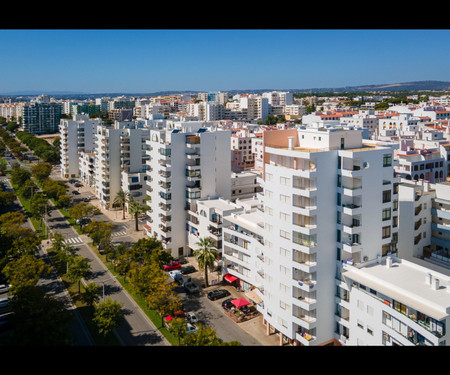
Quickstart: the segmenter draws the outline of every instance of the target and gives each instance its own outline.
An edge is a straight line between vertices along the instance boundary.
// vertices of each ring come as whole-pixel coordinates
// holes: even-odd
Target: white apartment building
[[[150,133],[148,128],[140,128],[136,122],[118,122],[116,121],[113,126],[98,125],[96,131],[96,143],[95,150],[96,154],[95,163],[95,173],[94,182],[96,194],[99,199],[102,206],[110,210],[114,200],[118,192],[122,189],[128,188],[133,183],[127,179],[129,174],[131,178],[137,176],[134,174],[144,173],[147,168],[146,163],[148,157],[146,153],[147,147],[146,142]],[[137,189],[140,193],[139,196],[144,198],[146,189],[145,184],[140,183],[142,177],[138,176],[137,186],[142,185],[138,188],[132,190],[135,195]]]
[[[244,199],[256,197],[256,196],[262,189],[259,183],[258,178],[260,173],[256,170],[249,170],[236,173],[232,172],[231,177],[231,200],[234,201],[237,199]]]
[[[345,335],[340,338],[346,345],[359,346],[376,346],[447,346],[450,338],[446,328],[450,322],[450,277],[405,260],[390,256],[383,259],[378,259],[360,268],[355,266],[343,265],[341,284],[345,290],[346,298],[339,303],[341,320],[347,327]]]
[[[425,181],[416,181],[408,183],[402,183],[399,187],[399,257],[417,263],[450,276],[450,182],[431,184]]]
[[[343,262],[350,264],[361,264],[396,251],[397,228],[393,225],[396,215],[392,209],[398,196],[393,184],[397,182],[393,175],[393,149],[389,147],[363,143],[361,131],[338,129],[269,130],[263,133],[264,157],[262,184],[264,192],[259,195],[264,207],[264,289],[262,314],[272,330],[277,330],[284,340],[305,345],[317,345],[340,341],[341,336],[347,329],[344,322],[339,323],[336,315],[336,275]]]
[[[293,103],[293,93],[291,92],[271,91],[272,92],[267,92],[262,94],[262,97],[268,99],[268,103],[272,106],[285,106],[292,105]]]
[[[229,199],[231,192],[231,164],[230,131],[217,130],[208,123],[192,121],[191,122],[171,123],[164,129],[151,129],[147,143],[149,147],[147,194],[150,198],[149,220],[144,228],[150,236],[156,235],[157,239],[162,241],[164,248],[171,252],[174,257],[189,255],[191,251],[187,239],[188,233],[195,231],[197,212],[196,201],[201,198],[219,195],[225,199]]]
[[[74,115],[72,120],[65,119],[61,119],[59,124],[60,140],[60,144],[61,176],[64,178],[71,178],[80,177],[80,163],[79,156],[81,152],[89,153],[93,152],[95,148],[95,136],[96,128],[102,124],[101,119],[91,119],[86,115],[81,114],[77,115]]]
[[[198,248],[197,242],[202,238],[209,237],[215,241],[215,246],[219,252],[222,252],[222,232],[224,217],[232,213],[233,212],[242,211],[242,207],[228,200],[223,199],[219,196],[211,197],[201,198],[197,200],[196,210],[195,215],[192,215],[190,220],[193,225],[191,229],[188,233],[188,246],[193,250]]]
[[[264,246],[264,223],[260,206],[260,201],[254,198],[235,201],[239,209],[223,216],[222,235],[222,258],[223,276],[225,280],[231,283],[235,282],[245,291],[247,296],[257,304],[262,302],[263,298],[265,282],[266,282],[264,270],[266,261],[265,254],[266,250]]]
[[[13,118],[17,121],[22,115],[22,109],[25,103],[1,103],[0,106],[0,117],[6,118],[8,122],[9,121]]]

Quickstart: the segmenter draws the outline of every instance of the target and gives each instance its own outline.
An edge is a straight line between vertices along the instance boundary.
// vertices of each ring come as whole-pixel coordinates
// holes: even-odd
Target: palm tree
[[[113,205],[118,205],[122,207],[123,215],[123,219],[125,219],[125,206],[127,202],[129,199],[129,192],[126,192],[122,190],[124,189],[120,189],[115,198],[114,197]]]
[[[128,208],[128,212],[132,215],[134,215],[135,221],[135,230],[138,231],[138,216],[148,210],[148,206],[145,205],[139,202],[132,199],[129,200]]]
[[[204,268],[204,279],[205,287],[208,287],[208,278],[207,273],[208,269],[211,270],[214,268],[214,263],[217,258],[219,253],[215,246],[215,241],[209,237],[205,237],[207,238],[202,238],[195,244],[200,247],[193,251],[193,255],[196,257],[200,268]]]

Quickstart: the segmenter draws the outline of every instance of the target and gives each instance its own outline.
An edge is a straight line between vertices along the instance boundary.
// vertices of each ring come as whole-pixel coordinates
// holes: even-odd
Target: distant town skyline
[[[162,91],[218,91],[275,88],[300,89],[365,85],[431,80],[450,81],[448,63],[450,52],[450,30],[294,29],[174,29],[100,29],[28,30],[0,30],[0,36],[3,52],[0,62],[0,93],[28,91],[33,92],[79,92],[84,93],[119,92],[146,93]]]

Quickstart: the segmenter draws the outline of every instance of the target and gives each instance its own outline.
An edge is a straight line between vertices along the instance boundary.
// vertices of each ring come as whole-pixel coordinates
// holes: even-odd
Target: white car
[[[178,270],[171,270],[173,271],[169,271],[169,276],[173,278],[175,280],[176,280],[182,277],[182,275],[180,271]]]
[[[198,322],[198,319],[194,312],[188,312],[186,315],[186,317],[192,325],[193,324],[194,324]]]
[[[185,332],[189,333],[194,332],[198,330],[198,327],[197,327],[190,323],[187,323],[187,331]]]

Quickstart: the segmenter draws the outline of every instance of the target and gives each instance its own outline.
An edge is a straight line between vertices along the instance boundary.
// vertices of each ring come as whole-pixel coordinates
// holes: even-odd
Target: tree
[[[129,199],[129,193],[124,191],[121,189],[117,194],[115,198],[114,197],[113,205],[117,205],[122,207],[123,217],[124,220],[125,218],[125,206]]]
[[[89,260],[81,256],[75,256],[69,264],[68,269],[67,275],[72,282],[78,282],[79,289],[78,291],[80,294],[81,288],[81,279],[89,277],[91,274],[91,268],[89,262]]]
[[[69,214],[71,218],[75,220],[79,220],[83,218],[84,217],[88,217],[93,215],[96,209],[97,208],[84,202],[82,202],[75,205],[71,208],[69,210]],[[81,222],[80,224],[80,228],[82,228],[83,224]]]
[[[0,210],[2,211],[9,208],[14,202],[16,198],[16,196],[14,193],[6,191],[0,191]]]
[[[92,306],[100,301],[100,286],[94,283],[89,283],[85,286],[85,290],[82,297],[83,301],[89,306]]]
[[[207,238],[202,238],[195,244],[200,247],[194,251],[193,254],[198,260],[199,268],[203,268],[204,272],[204,279],[205,287],[208,287],[208,269],[212,271],[214,267],[214,263],[220,253],[217,250],[214,246],[214,240],[209,237],[205,237]]]
[[[58,208],[67,208],[70,206],[71,202],[71,196],[64,194],[62,194],[57,197],[57,201],[56,203]]]
[[[27,286],[16,291],[11,302],[11,307],[14,312],[10,318],[13,329],[11,334],[7,339],[7,344],[11,345],[28,346],[37,346],[48,345],[52,346],[71,345],[73,344],[72,332],[69,327],[74,318],[72,313],[67,310],[64,302],[47,294],[39,286]]]
[[[115,225],[112,223],[107,223],[103,221],[92,221],[86,225],[83,230],[83,233],[89,233],[90,238],[93,240],[93,244],[97,246],[104,246],[110,242],[111,238],[111,231]]]
[[[42,227],[43,220],[45,213],[49,214],[49,212],[47,212],[48,200],[48,199],[44,194],[39,192],[39,193],[34,194],[32,198],[30,200],[30,213],[32,217],[36,219],[40,219],[40,226]]]
[[[3,272],[14,290],[15,293],[24,287],[35,286],[40,278],[49,274],[51,269],[49,265],[45,263],[45,261],[37,258],[32,255],[27,254],[17,259],[12,260],[3,268]]]
[[[42,183],[45,180],[50,176],[52,168],[51,164],[47,162],[39,162],[30,169],[32,176]]]
[[[150,280],[148,286],[147,295],[145,299],[149,307],[157,311],[161,317],[161,327],[164,324],[163,317],[181,309],[181,302],[178,296],[174,293],[173,286],[167,282],[167,275],[160,268],[158,264],[151,264],[149,268]]]
[[[208,346],[239,346],[241,345],[238,341],[224,342],[222,339],[218,338],[214,329],[210,327],[204,327],[200,323],[198,326],[199,329],[197,331],[186,334],[183,341],[183,346],[203,346],[201,347]]]
[[[23,185],[26,181],[31,179],[31,173],[27,170],[23,168],[19,167],[12,169],[11,176],[11,180],[12,184],[19,186]]]
[[[180,346],[181,342],[181,338],[184,337],[187,331],[187,326],[184,318],[175,318],[170,321],[170,330],[174,335],[178,337],[178,343]]]
[[[58,181],[47,178],[44,182],[43,186],[43,190],[49,197],[54,199],[57,200],[61,195],[65,195],[67,191],[67,186],[62,181]]]
[[[31,179],[26,181],[24,183],[18,187],[18,192],[20,196],[28,200],[31,199],[35,192],[39,191],[39,188]]]
[[[93,322],[97,325],[99,333],[104,335],[106,337],[114,328],[118,328],[121,324],[123,320],[123,313],[122,308],[123,304],[122,304],[109,298],[106,300],[101,302],[96,306],[94,315]]]
[[[135,230],[138,231],[138,218],[140,214],[144,213],[148,210],[148,206],[144,205],[143,204],[139,202],[134,200],[130,200],[129,202],[128,209],[129,214],[134,216],[135,220]]]

